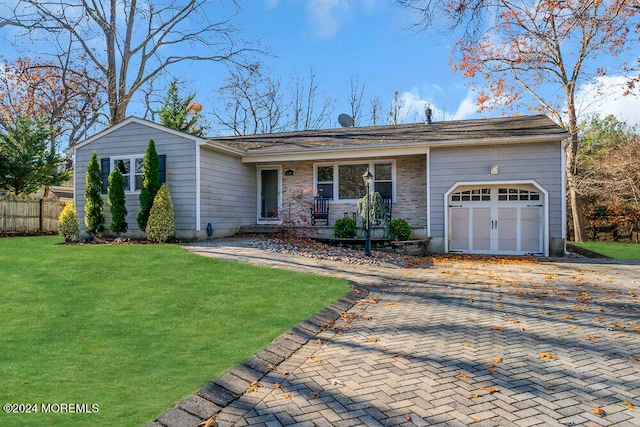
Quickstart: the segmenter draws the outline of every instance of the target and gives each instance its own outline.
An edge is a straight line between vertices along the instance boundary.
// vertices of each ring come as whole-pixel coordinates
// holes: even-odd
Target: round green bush
[[[393,238],[398,239],[396,240],[404,241],[408,240],[411,234],[411,227],[405,219],[401,218],[395,218],[391,220],[389,226],[389,230]]]
[[[75,209],[73,204],[69,204],[64,207],[59,217],[58,226],[58,231],[59,235],[63,236],[66,243],[79,240],[80,236],[80,226],[79,222],[77,218],[77,213]]]
[[[334,238],[356,238],[356,222],[352,218],[344,217],[346,218],[341,218],[335,221],[334,226]]]

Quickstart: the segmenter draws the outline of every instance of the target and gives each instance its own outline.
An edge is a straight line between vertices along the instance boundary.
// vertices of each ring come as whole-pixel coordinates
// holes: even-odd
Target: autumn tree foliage
[[[86,173],[85,200],[86,198],[85,211],[85,223],[88,233],[93,236],[98,235],[104,231],[104,226],[105,218],[103,212],[103,206],[104,202],[102,196],[102,175],[100,165],[98,161],[96,152],[93,151],[87,166]]]
[[[183,98],[179,94],[178,80],[174,79],[171,83],[161,109],[158,112],[161,124],[170,128],[197,136],[204,136],[204,129],[202,125],[198,123],[201,118],[202,105],[198,102],[194,101],[195,93]]]
[[[417,12],[419,26],[429,26],[444,17],[456,38],[454,51],[451,59],[454,69],[481,83],[477,102],[480,109],[503,107],[519,108],[524,105],[552,116],[571,133],[567,153],[566,175],[576,241],[583,241],[585,237],[581,202],[576,187],[577,159],[579,142],[576,97],[577,91],[582,84],[611,71],[601,67],[606,57],[628,74],[635,65],[624,61],[638,44],[636,16],[640,10],[634,0],[570,0],[566,1],[546,0],[535,2],[522,1],[456,0],[395,0],[401,5]]]
[[[43,117],[50,130],[50,146],[54,149],[61,146],[65,137],[67,144],[71,145],[86,137],[88,130],[98,122],[101,116],[100,111],[104,103],[99,89],[101,82],[85,68],[71,63],[68,57],[59,57],[59,62],[38,60],[33,58],[23,57],[11,62],[5,60],[0,63],[0,126],[6,128],[20,117]]]
[[[578,171],[576,185],[579,193],[585,202],[585,211],[586,229],[591,240],[610,238],[614,240],[625,238],[638,242],[638,227],[640,220],[640,163],[637,159],[640,148],[640,136],[637,127],[630,127],[613,116],[604,117],[592,116],[580,123],[580,144],[578,154]]]
[[[128,105],[140,88],[176,64],[183,62],[206,61],[221,63],[238,63],[243,61],[243,54],[252,50],[251,46],[241,41],[234,26],[241,7],[235,1],[215,0],[148,1],[126,0],[86,1],[82,0],[22,0],[3,11],[8,14],[2,22],[2,26],[10,26],[23,32],[21,48],[30,40],[39,51],[54,55],[68,54],[74,59],[87,61],[100,76],[103,83],[100,90],[106,97],[109,108],[108,116],[110,124],[116,124],[125,119]]]

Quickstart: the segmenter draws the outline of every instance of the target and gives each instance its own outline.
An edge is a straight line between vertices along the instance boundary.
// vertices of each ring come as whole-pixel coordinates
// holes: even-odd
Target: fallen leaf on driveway
[[[310,392],[309,395],[310,398],[316,398],[321,396],[321,391],[313,391],[315,392]]]
[[[506,329],[502,326],[501,326],[495,325],[497,326],[492,326],[492,329],[497,330],[502,330]]]
[[[593,335],[588,335],[587,334],[586,339],[596,339],[601,337],[594,335]]]
[[[275,371],[276,369],[277,368],[273,365],[269,363],[267,366],[268,369],[272,371]]]
[[[463,373],[457,374],[455,378],[462,379],[460,380],[466,381],[470,378],[469,377]]]
[[[606,412],[601,408],[599,407],[596,407],[592,408],[592,410],[593,413],[602,417],[604,417],[606,416]]]
[[[281,398],[283,399],[287,399],[291,397],[291,393],[284,393]]]
[[[377,338],[368,338],[363,341],[365,342],[370,342],[374,343],[378,342],[379,339]]]
[[[198,426],[207,427],[217,427],[218,425],[213,416],[208,419],[198,424]]]
[[[469,392],[469,395],[471,399],[480,397],[480,394],[476,392]]]
[[[254,380],[246,390],[246,393],[249,393],[257,391],[259,386],[259,382],[256,380],[255,382]]]
[[[621,401],[621,404],[628,407],[628,409],[632,410],[634,409],[634,405],[627,401],[623,401],[622,403]]]
[[[279,389],[281,388],[281,384],[279,383],[275,383],[274,386],[274,388]]]
[[[470,344],[466,343],[462,343],[461,346],[468,347],[470,347]]]
[[[319,364],[323,363],[323,360],[319,358],[315,358],[313,361],[316,363],[320,363]]]
[[[497,357],[493,359],[495,363],[502,363],[503,359],[504,358],[499,358]]]
[[[539,357],[544,358],[552,359],[556,359],[556,357],[551,353],[541,352],[540,354],[539,352]]]
[[[332,379],[331,382],[332,385],[343,385],[343,382],[341,380],[337,379]]]

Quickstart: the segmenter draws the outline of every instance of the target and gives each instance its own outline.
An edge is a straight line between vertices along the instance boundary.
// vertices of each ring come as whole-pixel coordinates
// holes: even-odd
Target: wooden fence
[[[65,205],[64,203],[56,200],[40,198],[34,199],[35,198],[16,196],[0,197],[0,231],[27,232],[57,232],[58,226],[58,219],[61,212]]]

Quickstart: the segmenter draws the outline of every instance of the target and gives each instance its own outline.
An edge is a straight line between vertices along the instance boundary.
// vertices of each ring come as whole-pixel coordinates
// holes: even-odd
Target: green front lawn
[[[34,404],[99,404],[99,412],[92,414],[0,414],[0,425],[139,425],[152,419],[209,381],[260,349],[281,333],[349,291],[347,281],[200,257],[174,245],[56,245],[60,237],[0,238],[0,402]]]
[[[584,248],[600,254],[608,256],[615,259],[626,260],[640,260],[640,244],[619,242],[603,242],[596,241],[592,242],[579,243],[571,242],[576,246]]]

